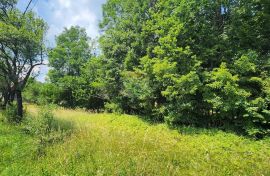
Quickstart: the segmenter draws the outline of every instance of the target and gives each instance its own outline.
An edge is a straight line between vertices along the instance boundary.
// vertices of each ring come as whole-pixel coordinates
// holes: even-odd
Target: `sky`
[[[59,35],[64,29],[66,27],[68,28],[72,26],[78,25],[85,28],[89,37],[94,38],[98,37],[100,33],[99,31],[98,24],[102,17],[102,6],[107,0],[32,0],[31,6],[30,4],[29,9],[37,13],[38,16],[44,19],[47,23],[49,27],[48,31],[46,35],[46,42],[48,47],[55,47],[55,36]],[[36,78],[43,83],[45,81],[46,75],[49,69],[46,65],[36,69],[40,71],[40,75]],[[18,8],[23,11],[27,6],[29,0],[18,0]]]

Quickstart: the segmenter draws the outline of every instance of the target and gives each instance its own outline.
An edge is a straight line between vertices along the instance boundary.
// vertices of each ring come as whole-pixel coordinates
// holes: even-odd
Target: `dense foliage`
[[[101,45],[110,70],[114,69],[114,75],[105,74],[112,80],[119,80],[120,83],[113,81],[117,86],[111,97],[110,102],[117,104],[126,112],[132,111],[149,115],[162,120],[164,119],[171,124],[188,124],[215,126],[231,126],[252,133],[269,133],[270,122],[269,91],[269,46],[270,42],[268,25],[270,24],[270,4],[266,1],[205,1],[201,2],[195,1],[176,0],[162,1],[131,1],[109,1],[104,7],[104,19],[100,26],[106,31],[101,39]],[[111,63],[118,64],[111,67]],[[132,2],[135,5],[129,6]]]
[[[181,124],[210,127],[232,128],[259,137],[270,133],[270,47],[270,3],[266,0],[249,0],[245,1],[235,0],[214,1],[178,0],[108,0],[103,7],[103,19],[100,24],[103,34],[100,38],[99,43],[101,54],[97,55],[90,54],[92,50],[90,45],[86,44],[87,37],[84,31],[76,26],[65,30],[57,39],[57,45],[50,54],[50,65],[52,69],[49,76],[51,82],[43,86],[54,85],[60,93],[52,97],[49,101],[72,107],[80,106],[90,109],[100,109],[104,108],[110,111],[129,113],[134,113],[147,116],[156,121],[165,121],[172,126]]]

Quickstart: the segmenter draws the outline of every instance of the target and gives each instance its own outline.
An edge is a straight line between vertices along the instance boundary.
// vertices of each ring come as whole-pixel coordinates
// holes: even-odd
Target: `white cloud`
[[[101,18],[102,14],[102,6],[107,0],[34,0],[32,5],[30,7],[42,18],[48,23],[49,28],[47,34],[47,45],[52,48],[55,44],[55,36],[59,35],[63,31],[65,27],[69,28],[69,27],[78,25],[85,28],[88,35],[92,38],[96,38],[99,34],[98,23]],[[44,81],[45,77],[49,69],[46,65],[36,69],[35,72],[40,71],[40,75],[37,80]],[[26,7],[28,1],[19,0],[19,5],[22,9]],[[35,7],[33,8],[34,3]]]
[[[77,25],[85,28],[89,36],[93,38],[97,37],[99,34],[98,24],[102,14],[102,4],[106,2],[106,0],[39,0],[33,10],[37,12],[39,16],[40,16],[49,24],[49,29],[47,34],[47,38],[49,41],[49,46],[54,45],[55,36],[59,35],[63,31],[64,27],[68,28],[72,26],[76,26]]]
[[[61,4],[62,7],[69,8],[71,4],[71,1],[69,0],[58,0],[58,3]]]

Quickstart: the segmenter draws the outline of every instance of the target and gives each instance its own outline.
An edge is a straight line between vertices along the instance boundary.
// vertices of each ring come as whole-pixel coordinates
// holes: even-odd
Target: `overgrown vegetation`
[[[154,121],[164,121],[171,126],[184,125],[191,125],[199,127],[215,127],[232,130],[258,138],[270,134],[270,78],[270,57],[269,53],[270,45],[269,27],[270,23],[270,4],[264,0],[230,1],[215,1],[177,0],[159,1],[147,0],[143,1],[129,0],[109,0],[103,7],[103,19],[99,26],[104,32],[99,40],[99,44],[101,53],[97,54],[92,40],[87,37],[85,30],[79,27],[72,27],[66,30],[56,38],[57,46],[49,53],[49,61],[52,68],[48,76],[49,82],[43,84],[36,82],[30,85],[25,94],[30,101],[55,103],[67,107],[79,107],[99,111],[104,111],[142,115],[150,117]]]
[[[210,130],[186,127],[179,128],[179,130],[170,130],[163,124],[150,125],[139,118],[135,116],[106,114],[91,114],[81,110],[68,110],[60,108],[53,111],[56,121],[60,121],[60,127],[70,128],[66,124],[72,124],[73,133],[62,141],[43,146],[41,153],[39,136],[26,134],[24,126],[11,126],[6,124],[0,123],[0,175],[115,175],[228,175],[269,175],[270,171],[269,162],[270,156],[269,139],[257,141],[237,136],[231,133],[226,133],[219,130]],[[27,106],[28,111],[32,116],[36,116],[39,112],[35,106]]]
[[[55,46],[47,50],[44,40],[48,25],[29,8],[31,0],[24,11],[18,9],[16,0],[0,0],[0,175],[224,175],[270,175],[270,140],[270,4],[267,0],[107,0],[103,7],[103,17],[100,23],[101,36],[97,40],[89,38],[85,29],[79,26],[71,26],[56,37]],[[46,82],[42,83],[35,79],[37,66],[43,65],[47,59],[50,67]],[[23,101],[32,104],[37,104],[40,110],[34,105],[24,104]]]
[[[19,132],[20,129],[20,133],[27,138],[27,135],[33,142],[35,146],[35,151],[33,156],[38,157],[45,155],[45,149],[47,146],[55,144],[64,141],[64,139],[70,135],[73,128],[72,124],[68,122],[62,122],[61,120],[57,120],[54,116],[52,112],[52,106],[40,107],[37,114],[32,114],[25,112],[24,119],[20,125],[14,124],[16,121],[17,110],[16,106],[10,106],[0,114],[0,122],[3,127],[13,128]],[[13,127],[8,124],[13,124]]]
[[[71,134],[72,126],[72,124],[67,122],[65,123],[62,122],[57,120],[52,113],[52,111],[51,107],[44,107],[38,112],[38,116],[34,116],[28,115],[28,116],[25,120],[22,128],[25,133],[34,136],[38,139],[38,147],[37,154],[38,156],[45,155],[45,147],[59,142],[63,142],[64,139]]]

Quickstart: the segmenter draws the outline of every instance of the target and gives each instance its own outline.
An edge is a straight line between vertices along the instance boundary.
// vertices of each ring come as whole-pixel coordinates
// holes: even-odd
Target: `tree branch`
[[[30,0],[23,14],[23,16],[24,16],[28,9],[32,1],[33,0]]]

